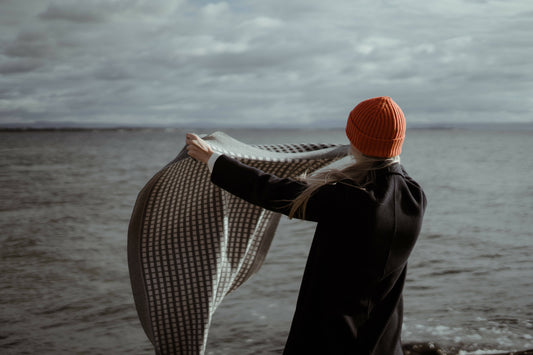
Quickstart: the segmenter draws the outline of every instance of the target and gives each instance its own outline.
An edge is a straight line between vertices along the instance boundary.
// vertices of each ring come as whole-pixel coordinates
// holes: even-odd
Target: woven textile
[[[264,260],[279,220],[279,215],[248,203],[228,193],[211,183],[206,165],[188,157],[184,148],[176,158],[154,176],[139,193],[130,222],[128,236],[128,259],[133,294],[141,323],[157,354],[204,354],[209,327],[213,314],[225,295],[237,288],[259,269]],[[215,151],[234,157],[247,164],[281,177],[296,177],[305,172],[313,172],[347,155],[347,146],[327,144],[293,144],[254,146],[244,144],[222,133],[218,132],[203,138],[209,142]]]

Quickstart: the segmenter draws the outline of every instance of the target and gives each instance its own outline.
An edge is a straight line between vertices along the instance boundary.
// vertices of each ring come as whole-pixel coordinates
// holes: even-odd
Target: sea
[[[154,354],[153,349],[138,320],[130,286],[126,253],[128,224],[137,195],[146,182],[183,149],[186,131],[209,134],[216,129],[109,129],[0,131],[0,354]],[[428,206],[419,240],[411,256],[404,294],[405,310],[402,337],[404,343],[422,343],[448,354],[488,354],[533,348],[533,129],[508,129],[502,126],[494,128],[409,128],[400,160],[408,173],[424,187],[428,200]],[[263,268],[239,289],[227,296],[215,314],[210,330],[206,354],[280,354],[287,336],[307,255],[315,227],[313,223],[282,218]],[[218,129],[247,144],[302,143],[347,143],[343,130]]]

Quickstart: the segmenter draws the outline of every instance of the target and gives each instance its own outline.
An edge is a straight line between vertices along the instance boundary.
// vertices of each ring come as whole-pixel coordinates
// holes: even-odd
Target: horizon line
[[[0,132],[13,131],[70,131],[103,130],[135,130],[152,129],[156,130],[175,129],[191,130],[192,129],[208,129],[222,130],[226,129],[235,130],[314,130],[331,130],[344,129],[344,125],[332,125],[318,124],[311,127],[307,126],[285,125],[263,126],[239,125],[226,125],[222,126],[203,124],[130,124],[108,123],[88,123],[48,121],[43,122],[23,123],[0,123]],[[422,122],[407,123],[407,129],[451,130],[456,129],[516,130],[518,129],[533,130],[533,122],[525,122],[515,121],[513,122]]]

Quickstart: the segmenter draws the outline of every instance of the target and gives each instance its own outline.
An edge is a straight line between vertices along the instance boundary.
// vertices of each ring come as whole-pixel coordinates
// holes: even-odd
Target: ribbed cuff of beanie
[[[386,138],[382,139],[373,137],[367,135],[357,128],[353,122],[349,121],[346,127],[346,134],[349,138],[350,142],[362,153],[365,155],[375,157],[382,157],[386,158],[400,155],[402,148],[402,144],[404,140],[405,136],[398,137],[393,139]]]

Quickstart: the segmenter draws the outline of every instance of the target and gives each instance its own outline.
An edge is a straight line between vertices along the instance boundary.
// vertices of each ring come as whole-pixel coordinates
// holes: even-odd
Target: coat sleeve
[[[236,196],[241,198],[251,203],[272,211],[288,215],[290,208],[290,203],[307,187],[306,183],[292,179],[284,178],[280,178],[274,175],[266,173],[260,170],[246,165],[232,158],[222,155],[216,161],[211,176],[211,180],[213,183]],[[305,220],[316,221],[328,213],[329,208],[323,208],[331,205],[335,197],[333,186],[326,185],[314,194],[310,199],[307,205]]]

